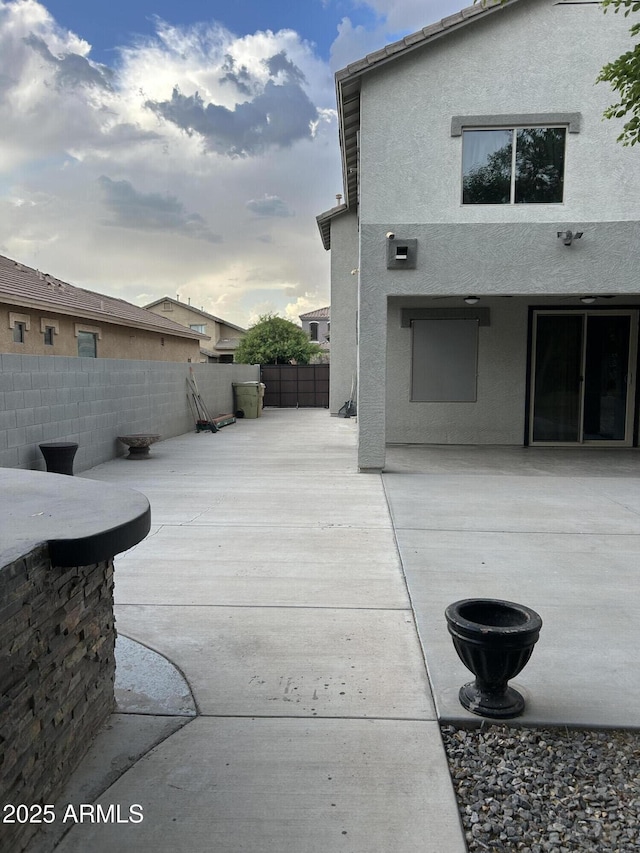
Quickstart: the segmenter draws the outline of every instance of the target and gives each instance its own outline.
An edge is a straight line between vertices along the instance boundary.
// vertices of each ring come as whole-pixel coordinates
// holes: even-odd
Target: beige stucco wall
[[[122,358],[185,362],[199,362],[200,339],[191,340],[162,332],[155,332],[54,313],[5,303],[0,303],[0,352],[29,355],[68,356],[78,356],[77,329],[98,333],[97,358]],[[12,321],[22,319],[28,323],[24,343],[14,343]],[[43,326],[53,326],[57,329],[53,346],[44,345]]]
[[[220,339],[241,337],[242,333],[238,329],[221,322],[203,316],[194,307],[187,304],[177,304],[173,301],[167,303],[161,302],[149,308],[148,310],[187,327],[191,325],[204,325],[204,333],[210,337],[211,341],[203,341],[204,348],[213,349]],[[171,307],[169,311],[164,308],[165,304]]]

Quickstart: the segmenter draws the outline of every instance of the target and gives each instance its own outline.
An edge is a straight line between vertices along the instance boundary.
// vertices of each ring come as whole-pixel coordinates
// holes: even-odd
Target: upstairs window
[[[13,343],[24,343],[25,341],[26,324],[23,322],[15,322],[13,329]]]
[[[55,328],[52,326],[46,326],[43,333],[44,339],[44,346],[54,346],[54,338]]]
[[[198,333],[206,334],[206,324],[190,324],[190,329]]]
[[[563,195],[566,127],[523,127],[519,128],[499,128],[462,130],[463,141],[463,204],[562,203]]]
[[[309,326],[310,338],[311,341],[318,341],[318,322],[310,322]]]

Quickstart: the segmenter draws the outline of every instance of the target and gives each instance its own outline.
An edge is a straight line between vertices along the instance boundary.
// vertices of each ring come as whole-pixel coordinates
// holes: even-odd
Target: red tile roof
[[[123,300],[78,287],[0,255],[0,301],[23,307],[42,309],[55,313],[125,326],[130,326],[182,337],[209,340],[208,336],[200,334],[165,317],[153,313]]]
[[[330,307],[323,307],[304,314],[299,315],[300,320],[311,320],[330,319]]]

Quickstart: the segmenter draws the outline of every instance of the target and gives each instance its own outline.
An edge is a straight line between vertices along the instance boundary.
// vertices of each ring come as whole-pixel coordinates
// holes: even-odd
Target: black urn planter
[[[525,703],[521,694],[506,683],[522,670],[530,658],[542,625],[542,619],[535,611],[523,605],[502,600],[477,598],[458,601],[446,608],[445,616],[456,652],[464,664],[476,677],[474,682],[463,685],[459,692],[459,699],[462,705],[472,713],[491,718],[508,718],[517,716],[523,712]]]
[[[44,457],[47,472],[68,475],[73,475],[73,464],[74,458],[78,449],[78,444],[74,442],[56,442],[52,443],[45,443],[38,445]]]

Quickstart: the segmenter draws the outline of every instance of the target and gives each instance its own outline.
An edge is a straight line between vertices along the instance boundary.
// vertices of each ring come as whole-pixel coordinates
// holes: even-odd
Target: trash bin
[[[256,418],[261,416],[262,411],[265,385],[257,381],[250,381],[246,382],[233,383],[234,401],[234,413],[237,418]]]

